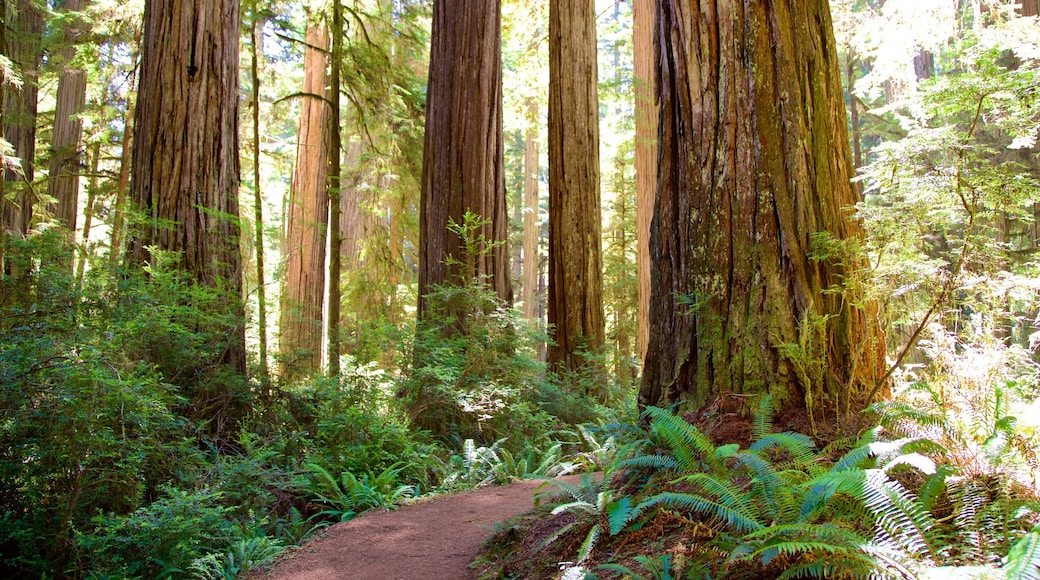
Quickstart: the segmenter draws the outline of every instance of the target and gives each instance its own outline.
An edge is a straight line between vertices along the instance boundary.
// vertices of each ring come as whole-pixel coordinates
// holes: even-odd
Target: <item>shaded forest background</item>
[[[727,464],[758,465],[725,445],[766,440],[771,429],[805,434],[780,443],[812,477],[783,483],[786,490],[812,482],[862,500],[830,517],[875,521],[881,532],[859,531],[898,558],[807,535],[798,547],[776,548],[777,538],[735,539],[725,564],[705,564],[709,577],[752,559],[761,578],[837,553],[924,569],[948,562],[998,567],[1040,561],[1008,552],[1025,540],[1040,542],[1035,486],[1040,309],[1039,28],[1033,0],[833,0],[823,45],[837,58],[848,139],[839,155],[813,152],[817,164],[849,156],[856,204],[836,209],[858,222],[855,236],[814,230],[803,257],[841,273],[819,290],[819,305],[758,333],[797,387],[669,379],[681,333],[666,333],[651,311],[651,227],[658,190],[659,136],[661,39],[652,35],[657,2],[599,0],[569,11],[526,1],[446,3],[399,0],[300,3],[251,0],[221,12],[219,2],[197,2],[200,22],[162,2],[5,0],[0,67],[4,177],[0,210],[0,572],[17,577],[237,577],[326,525],[412,497],[519,477],[611,468],[646,486],[643,495],[578,488],[567,510],[592,516],[569,529],[581,551],[556,559],[595,562],[596,539],[663,525],[655,509],[694,510],[753,535],[759,529],[734,516],[665,494],[649,469],[722,478]],[[835,394],[861,374],[859,354],[834,363],[835,321],[846,311],[862,314],[888,354],[851,404]],[[709,320],[712,296],[692,286],[686,292],[662,292],[676,321]],[[854,493],[836,475],[821,484],[811,466],[866,448]],[[946,523],[921,523],[929,512],[948,508],[960,529],[1000,528],[971,547],[956,544]],[[674,543],[614,564],[665,566],[679,561]],[[712,440],[689,434],[653,406],[684,412]],[[915,524],[928,551],[899,535],[896,511]],[[912,476],[887,473],[892,464],[920,466],[919,456],[933,463]],[[651,449],[670,450],[678,466],[647,459]],[[705,484],[718,506],[738,492]],[[684,455],[683,439],[706,458]],[[577,185],[553,186],[562,172]]]

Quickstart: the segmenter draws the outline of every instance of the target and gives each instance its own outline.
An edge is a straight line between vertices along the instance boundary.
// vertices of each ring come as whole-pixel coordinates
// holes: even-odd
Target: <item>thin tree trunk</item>
[[[340,69],[343,65],[342,59],[343,41],[343,21],[340,0],[333,0],[332,44],[330,90],[330,110],[329,124],[331,135],[329,153],[328,189],[330,213],[329,222],[332,226],[330,236],[328,313],[328,376],[337,378],[340,373],[340,322],[342,233],[339,227],[341,215],[341,158],[342,154],[340,112]]]
[[[549,102],[549,246],[548,323],[553,327],[554,344],[549,345],[548,360],[551,369],[576,370],[589,363],[583,353],[599,354],[604,346],[604,326],[600,205],[600,185],[595,6],[594,0],[561,0],[550,4],[549,38],[550,66]]]
[[[326,180],[328,165],[326,148],[329,125],[329,105],[325,102],[329,40],[326,26],[316,23],[307,27],[304,60],[305,77],[298,134],[296,165],[289,197],[286,234],[283,240],[282,254],[286,262],[280,302],[279,346],[281,357],[281,376],[284,381],[291,381],[304,375],[321,371],[322,334],[322,314],[325,297],[326,245],[329,205]]]
[[[91,145],[89,156],[89,173],[86,206],[84,212],[84,221],[82,233],[82,241],[79,252],[79,258],[75,272],[78,282],[82,283],[86,263],[90,248],[90,232],[93,226],[93,219],[96,213],[96,209],[98,186],[98,172],[101,146],[100,142],[96,142]]]
[[[538,269],[539,258],[538,250],[541,227],[539,218],[538,155],[537,133],[538,105],[534,98],[527,98],[528,123],[525,133],[524,181],[524,204],[525,208],[524,221],[522,288],[523,316],[529,319],[539,318],[538,297],[537,291],[539,282]]]
[[[825,234],[838,242],[861,237],[861,228],[847,212],[857,199],[850,183],[851,164],[841,83],[827,0],[755,0],[741,4],[708,0],[695,4],[677,0],[662,0],[658,5],[656,27],[660,112],[659,186],[651,235],[652,276],[651,337],[639,398],[640,404],[666,406],[678,402],[696,409],[727,393],[770,394],[781,415],[789,413],[808,419],[810,431],[825,417],[828,423],[861,410],[884,372],[884,342],[871,306],[857,307],[860,297],[833,292],[856,264],[854,257],[814,260],[816,235]]]
[[[511,302],[512,292],[509,276],[508,224],[504,180],[502,122],[501,0],[434,0],[420,209],[419,270],[419,320],[428,320],[431,313],[427,296],[437,285],[463,285],[470,281],[469,276],[481,277],[502,301]],[[464,264],[463,245],[458,235],[449,231],[449,223],[462,224],[468,211],[487,222],[477,233],[496,246],[474,259],[476,263]]]
[[[267,335],[266,293],[265,278],[263,202],[262,198],[260,180],[261,145],[260,136],[260,112],[259,41],[264,20],[258,14],[258,0],[253,0],[251,8],[251,54],[253,157],[254,221],[254,237],[257,283],[259,352],[259,374],[262,385],[266,392],[270,381],[268,372],[267,355],[268,340]]]
[[[60,63],[63,69],[59,79],[57,92],[48,188],[48,195],[54,200],[51,210],[57,220],[71,233],[75,232],[77,224],[79,179],[81,172],[81,160],[80,145],[82,134],[82,121],[79,116],[84,110],[86,94],[86,71],[75,66],[74,61],[77,52],[76,45],[87,32],[85,23],[79,18],[74,18],[67,24],[64,35],[64,46],[60,53]],[[67,0],[60,9],[64,12],[82,12],[87,6],[87,0]]]
[[[638,329],[638,351],[641,359],[645,358],[649,337],[650,257],[649,251],[650,237],[650,228],[657,182],[657,107],[654,94],[653,28],[654,0],[633,0],[633,35],[635,98],[635,153],[637,204],[637,250],[639,318]]]
[[[139,56],[140,37],[136,41],[131,61],[133,65],[129,75],[126,109],[123,116],[123,134],[121,142],[120,168],[117,183],[110,246],[110,267],[114,270],[121,261],[123,256],[123,235],[125,223],[126,199],[130,181],[133,132],[133,123],[136,100],[136,88],[139,64],[138,60]]]

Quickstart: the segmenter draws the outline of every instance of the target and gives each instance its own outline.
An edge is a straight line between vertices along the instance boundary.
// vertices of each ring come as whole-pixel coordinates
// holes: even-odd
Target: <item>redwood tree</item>
[[[80,144],[82,133],[82,121],[80,117],[85,105],[87,81],[86,71],[76,65],[75,58],[77,50],[76,46],[87,31],[83,19],[76,14],[87,8],[87,0],[66,0],[58,3],[60,11],[73,14],[64,29],[64,45],[61,50],[59,64],[61,72],[58,83],[48,185],[48,194],[54,201],[52,212],[59,222],[71,232],[75,231],[77,226],[79,181],[82,159]]]
[[[245,372],[245,351],[241,304],[242,273],[239,246],[238,67],[240,23],[239,3],[211,0],[183,3],[172,0],[148,0],[145,4],[141,68],[135,122],[130,192],[146,221],[137,227],[128,251],[130,262],[140,263],[150,260],[149,247],[181,253],[179,265],[202,284],[221,287],[236,321],[223,331],[228,339],[219,362],[241,372]]]
[[[420,207],[419,267],[419,319],[428,319],[431,312],[427,296],[436,285],[459,285],[468,282],[468,275],[481,276],[503,301],[512,301],[509,275],[508,228],[504,180],[502,121],[501,0],[435,0],[433,14]],[[476,258],[476,263],[464,264],[463,247],[459,235],[448,230],[450,223],[463,224],[463,217],[469,211],[485,222],[477,234],[498,245]]]
[[[286,262],[280,301],[279,348],[282,360],[282,379],[290,380],[303,374],[321,371],[323,305],[325,296],[326,242],[329,206],[326,186],[327,164],[326,156],[329,107],[325,97],[327,74],[328,31],[323,24],[315,23],[308,26],[305,39],[303,96],[298,128],[296,161],[288,203],[287,227],[282,247],[282,253]]]
[[[637,202],[637,253],[639,317],[638,346],[640,357],[645,357],[649,340],[650,258],[649,251],[650,229],[657,178],[656,142],[657,130],[657,110],[654,95],[653,27],[654,9],[654,0],[633,0],[633,38],[635,97],[635,159]]]
[[[550,73],[548,122],[549,126],[549,279],[547,296],[548,322],[552,327],[554,344],[548,349],[548,364],[556,369],[575,370],[586,364],[581,352],[597,353],[604,345],[604,314],[602,292],[602,250],[601,245],[599,144],[595,10],[595,0],[558,0],[550,3],[549,40]]]
[[[0,200],[0,235],[9,234],[25,235],[28,231],[34,201],[29,184],[33,182],[36,143],[37,87],[38,70],[41,59],[41,46],[40,41],[43,22],[42,13],[34,0],[17,0],[17,14],[8,14],[5,52],[21,75],[22,85],[17,89],[7,87],[3,107],[3,135],[12,144],[14,155],[21,160],[21,172],[9,168],[4,171],[4,190],[6,199]]]
[[[726,393],[770,393],[780,413],[795,412],[817,421],[841,411],[862,409],[883,372],[884,344],[871,308],[836,290],[858,264],[843,244],[862,235],[848,208],[855,203],[845,113],[829,8],[826,0],[752,0],[748,2],[663,0],[658,3],[655,26],[660,123],[659,134],[659,181],[651,235],[652,279],[650,343],[639,398],[641,405],[666,405],[680,401],[695,409]],[[822,239],[831,239],[826,253],[816,244]]]

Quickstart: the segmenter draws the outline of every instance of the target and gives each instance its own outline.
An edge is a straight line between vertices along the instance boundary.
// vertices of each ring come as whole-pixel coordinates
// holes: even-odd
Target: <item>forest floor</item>
[[[495,529],[496,525],[533,509],[535,494],[540,491],[555,496],[559,491],[556,487],[540,480],[527,480],[507,485],[489,487],[453,495],[423,500],[390,512],[370,511],[353,520],[330,527],[319,537],[290,552],[264,572],[251,577],[273,580],[459,580],[478,578],[478,573],[467,566],[477,555],[481,544]],[[561,479],[578,484],[581,476],[568,476]]]

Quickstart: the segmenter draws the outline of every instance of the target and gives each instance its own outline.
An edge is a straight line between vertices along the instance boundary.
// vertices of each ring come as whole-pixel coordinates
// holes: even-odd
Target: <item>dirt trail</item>
[[[545,482],[540,480],[528,480],[504,486],[496,486],[421,502],[392,512],[371,511],[351,521],[330,527],[325,534],[289,554],[274,565],[271,571],[258,577],[270,580],[463,580],[478,577],[467,565],[476,556],[480,544],[491,532],[495,524],[533,509],[536,489]],[[573,483],[580,482],[580,475],[563,478]],[[541,491],[558,492],[554,485],[548,484]]]

